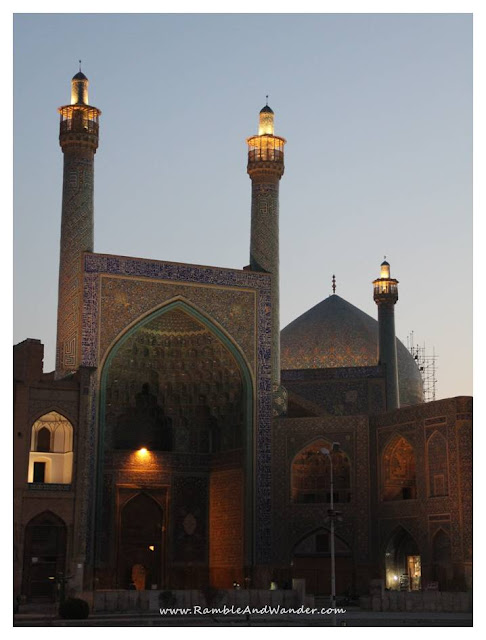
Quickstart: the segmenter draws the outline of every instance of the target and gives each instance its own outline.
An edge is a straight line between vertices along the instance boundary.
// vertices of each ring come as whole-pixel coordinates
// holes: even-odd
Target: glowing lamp
[[[155,546],[153,545],[149,545],[148,549],[151,551],[154,551],[155,550]]]
[[[384,261],[381,265],[380,270],[380,278],[385,279],[390,279],[390,266],[388,262]]]

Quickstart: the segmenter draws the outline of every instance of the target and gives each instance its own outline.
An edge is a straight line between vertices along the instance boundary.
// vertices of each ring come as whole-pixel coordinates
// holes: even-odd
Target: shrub
[[[66,619],[86,619],[89,615],[89,606],[87,602],[79,598],[69,598],[59,605],[59,614],[61,618]]]

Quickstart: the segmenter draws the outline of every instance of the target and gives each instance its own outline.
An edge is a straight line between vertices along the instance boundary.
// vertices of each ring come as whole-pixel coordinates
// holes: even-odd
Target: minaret
[[[64,156],[61,230],[56,361],[56,377],[59,378],[77,369],[80,363],[82,284],[82,252],[93,252],[94,232],[93,182],[94,178],[94,155],[98,146],[99,120],[100,110],[88,104],[88,80],[81,70],[71,79],[71,104],[59,108],[60,118],[60,133],[59,140]]]
[[[279,309],[279,182],[284,172],[284,151],[285,139],[274,135],[274,112],[267,104],[260,110],[258,135],[248,138],[248,160],[247,171],[252,182],[250,268],[256,271],[264,271],[272,274],[272,357],[271,361],[272,371],[272,384],[274,396],[274,414],[278,415],[286,411],[286,393],[280,384],[280,332]]]
[[[379,341],[378,350],[378,363],[386,366],[387,410],[399,408],[400,404],[399,397],[398,370],[395,328],[394,307],[398,299],[398,280],[390,278],[390,265],[385,259],[381,266],[380,278],[373,281],[374,289],[374,300],[378,306]]]

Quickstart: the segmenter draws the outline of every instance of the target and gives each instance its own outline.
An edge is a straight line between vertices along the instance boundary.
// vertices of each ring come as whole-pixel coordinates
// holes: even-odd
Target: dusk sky
[[[59,106],[70,103],[70,81],[82,59],[82,71],[90,78],[89,103],[101,109],[100,146],[95,157],[95,252],[239,268],[249,264],[250,182],[246,172],[246,137],[257,133],[258,115],[267,94],[275,115],[275,133],[287,139],[285,169],[280,188],[281,328],[330,294],[332,273],[336,273],[337,294],[376,318],[371,285],[385,253],[400,287],[395,319],[398,337],[407,345],[407,335],[413,330],[416,341],[438,355],[437,398],[472,394],[472,16],[468,14],[150,14],[23,14],[14,18],[14,342],[39,337],[45,345],[45,372],[54,369],[63,158],[58,142]]]

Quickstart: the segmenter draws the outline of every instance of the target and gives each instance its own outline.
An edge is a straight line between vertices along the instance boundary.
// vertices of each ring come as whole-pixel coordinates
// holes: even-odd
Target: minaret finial
[[[81,73],[81,65],[82,61],[80,58],[79,63],[79,70]]]
[[[268,100],[269,96],[267,93],[266,98],[266,106],[268,106]]]
[[[333,294],[335,294],[336,288],[336,279],[334,274],[333,273],[332,280],[332,284]]]

